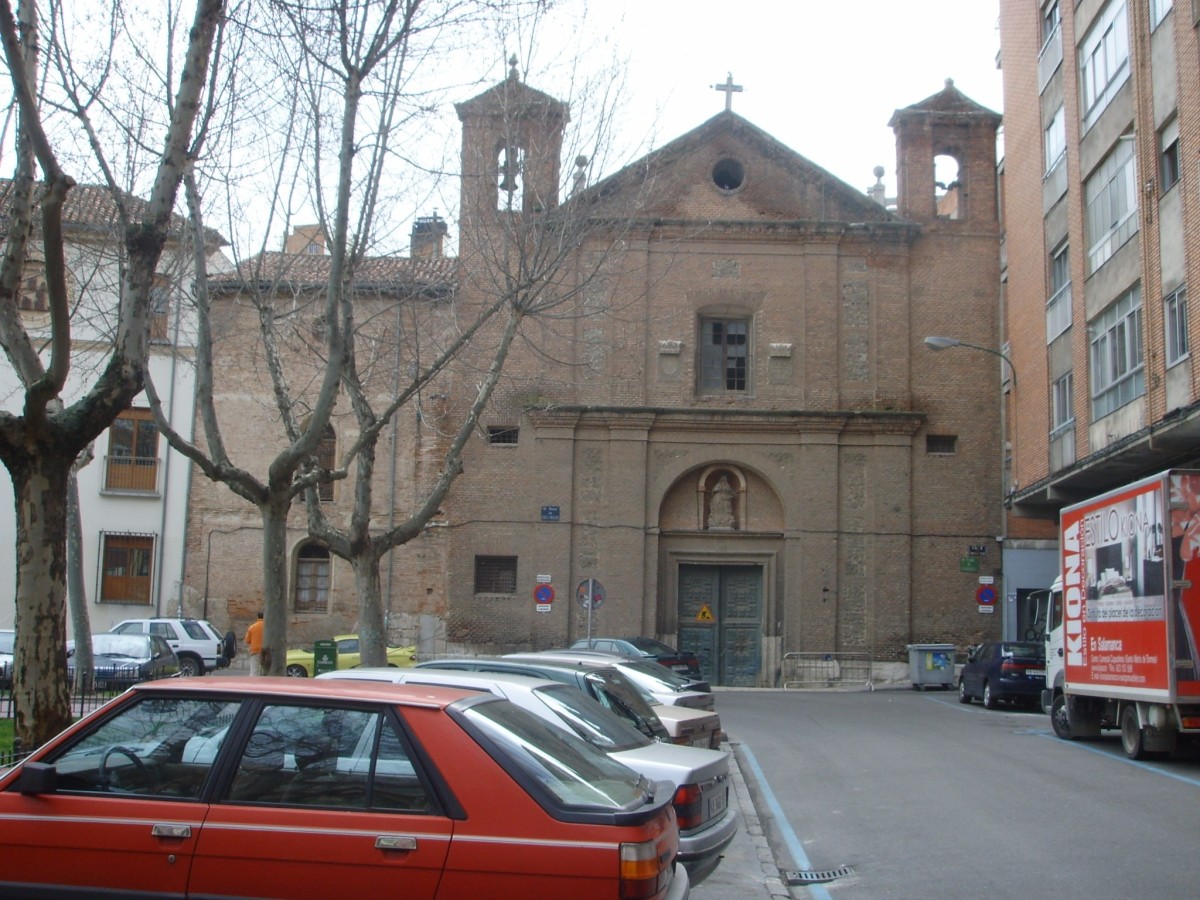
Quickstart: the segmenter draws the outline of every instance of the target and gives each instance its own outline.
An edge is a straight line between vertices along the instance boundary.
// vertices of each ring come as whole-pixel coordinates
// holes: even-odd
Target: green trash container
[[[314,676],[329,672],[336,671],[338,667],[337,660],[338,654],[336,641],[330,640],[319,640],[314,642]]]
[[[910,679],[914,690],[923,690],[930,686],[938,686],[943,690],[953,688],[955,681],[955,644],[934,644],[908,644],[910,668]]]

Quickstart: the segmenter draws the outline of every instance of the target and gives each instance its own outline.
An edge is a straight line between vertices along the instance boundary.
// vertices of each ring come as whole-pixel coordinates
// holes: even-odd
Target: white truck
[[[1046,648],[1046,684],[1041,701],[1056,734],[1063,739],[1096,738],[1104,728],[1120,729],[1123,748],[1130,759],[1173,750],[1181,740],[1198,740],[1200,732],[1200,471],[1170,470],[1062,509],[1060,516],[1060,575],[1051,588],[1042,614]]]

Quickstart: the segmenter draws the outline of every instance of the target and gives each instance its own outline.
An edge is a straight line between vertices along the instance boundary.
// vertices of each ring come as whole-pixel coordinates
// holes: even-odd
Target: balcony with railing
[[[159,469],[159,459],[154,457],[105,456],[105,479],[104,488],[106,492],[156,495],[160,493],[158,481]]]

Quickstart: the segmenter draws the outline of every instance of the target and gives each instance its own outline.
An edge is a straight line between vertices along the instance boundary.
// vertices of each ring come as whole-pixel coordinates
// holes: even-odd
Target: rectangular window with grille
[[[154,552],[154,535],[115,534],[102,534],[102,572],[99,602],[106,603],[141,604],[149,605],[152,600],[151,593]]]
[[[518,444],[519,434],[519,428],[515,426],[492,426],[488,428],[488,441],[490,444],[505,445],[514,445]]]
[[[745,392],[748,388],[749,358],[749,321],[733,319],[702,319],[701,326],[699,373],[699,390],[710,392]]]
[[[328,551],[314,544],[307,544],[299,550],[297,558],[294,597],[294,608],[296,612],[328,613],[331,575],[331,561]]]
[[[475,556],[474,594],[515,594],[517,587],[517,566],[518,558],[514,556]]]

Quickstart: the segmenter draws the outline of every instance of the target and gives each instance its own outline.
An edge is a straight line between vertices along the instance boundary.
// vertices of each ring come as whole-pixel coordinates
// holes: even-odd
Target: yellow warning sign
[[[703,604],[702,606],[696,615],[695,620],[699,622],[710,622],[714,621],[714,617],[708,604]]]

